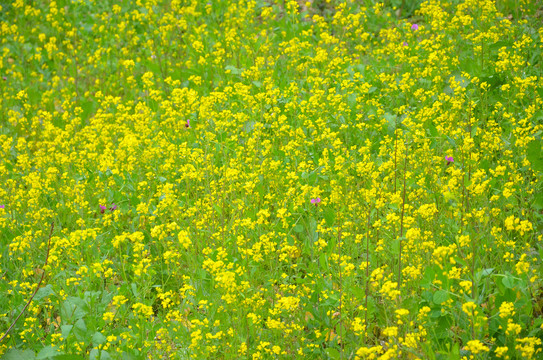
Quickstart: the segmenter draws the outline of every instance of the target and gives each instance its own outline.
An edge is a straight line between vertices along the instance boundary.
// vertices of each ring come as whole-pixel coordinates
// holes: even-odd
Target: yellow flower
[[[514,309],[515,309],[514,303],[505,301],[500,305],[499,312],[499,316],[502,318],[507,318],[514,315],[515,313]]]
[[[489,348],[480,341],[478,340],[470,340],[465,347],[465,350],[467,350],[476,355],[477,354],[487,352],[489,351]]]

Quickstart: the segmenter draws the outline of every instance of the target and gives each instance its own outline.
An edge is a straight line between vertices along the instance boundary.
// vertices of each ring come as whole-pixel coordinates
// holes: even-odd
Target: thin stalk
[[[481,71],[484,67],[484,39],[485,38],[481,37]]]
[[[366,239],[366,275],[365,296],[365,326],[367,331],[367,326],[368,306],[369,284],[369,245],[370,237],[369,239],[370,231],[370,207],[368,206],[367,222]]]
[[[463,227],[464,213],[464,205],[466,201],[466,191],[465,180],[465,176],[463,173],[462,178],[462,204],[460,214],[461,212],[460,226]],[[466,160],[464,150],[464,146],[461,146],[462,164],[462,169],[466,169]]]
[[[476,285],[474,281],[475,266],[476,256],[477,247],[474,241],[472,239],[472,262],[471,266],[472,288],[471,290],[472,294],[472,298],[475,299],[476,291]],[[472,138],[471,123],[471,105],[469,106],[468,121],[469,137]],[[466,192],[466,213],[470,213],[470,208],[469,197],[470,193],[469,188]],[[471,180],[471,163],[470,159],[471,157],[468,152],[468,182],[472,181]]]
[[[406,142],[406,144],[404,165],[403,184],[402,207],[400,226],[399,248],[399,252],[398,281],[398,289],[402,288],[401,287],[401,281],[402,259],[402,242],[403,232],[404,218],[406,198],[406,177],[408,161],[408,147]]]
[[[396,130],[398,129],[395,129],[394,134],[395,134],[394,147],[394,189],[394,194],[396,193],[397,185],[397,132]]]
[[[338,257],[339,271],[339,290],[340,294],[339,301],[339,329],[338,333],[340,342],[342,338],[342,331],[341,333],[342,327],[342,298],[343,294],[342,289],[342,280],[341,257],[342,253],[341,238],[342,230],[341,226],[342,226],[341,218],[339,217],[338,240],[338,251],[339,259]],[[340,346],[340,358],[343,359],[343,342]]]
[[[19,319],[27,309],[30,304],[38,291],[40,288],[44,278],[45,274],[45,267],[47,267],[50,250],[50,244],[52,235],[54,228],[54,223],[51,223],[51,228],[49,237],[45,262],[43,268],[44,268],[39,282],[34,292],[22,310],[17,317],[12,323],[8,329],[0,339],[0,343],[4,340],[13,328]]]

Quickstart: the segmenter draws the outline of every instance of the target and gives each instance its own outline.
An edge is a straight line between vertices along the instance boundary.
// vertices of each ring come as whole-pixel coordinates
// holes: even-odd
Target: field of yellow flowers
[[[537,1],[443,0],[412,1],[262,0],[77,0],[33,1],[18,0],[0,5],[0,350],[4,359],[533,359],[543,358],[543,73],[543,5]]]

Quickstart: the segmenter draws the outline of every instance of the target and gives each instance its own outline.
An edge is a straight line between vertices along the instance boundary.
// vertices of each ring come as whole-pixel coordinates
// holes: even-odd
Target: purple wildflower
[[[315,205],[315,206],[319,206],[318,205],[321,201],[321,200],[318,196],[317,198],[311,199],[311,203]]]
[[[99,205],[101,210],[99,211],[103,214],[104,213],[107,207],[104,205]]]
[[[187,119],[185,126],[186,128],[190,128],[190,119]]]
[[[117,207],[115,203],[112,203],[112,206],[108,209],[111,211],[113,211],[117,209]]]
[[[1,210],[2,209],[5,209],[5,205],[1,204],[3,205],[0,205]]]
[[[408,44],[405,40],[402,45],[404,46],[408,46]]]
[[[455,162],[454,161],[454,160],[452,156],[446,156],[445,159],[447,161],[447,165],[449,165]]]
[[[415,31],[419,29],[418,23],[417,25],[416,23],[411,26],[411,30],[414,30]]]

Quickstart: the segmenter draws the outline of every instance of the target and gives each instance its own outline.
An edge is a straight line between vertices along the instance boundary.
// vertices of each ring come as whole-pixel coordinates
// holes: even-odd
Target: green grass
[[[307,1],[85,1],[10,3],[0,9],[0,295],[0,353],[6,359],[141,359],[169,358],[188,359],[416,359],[540,359],[543,334],[542,256],[543,225],[542,76],[543,33],[540,6],[531,1]]]

